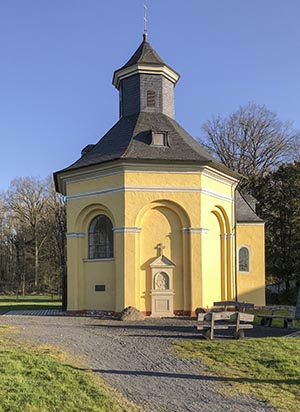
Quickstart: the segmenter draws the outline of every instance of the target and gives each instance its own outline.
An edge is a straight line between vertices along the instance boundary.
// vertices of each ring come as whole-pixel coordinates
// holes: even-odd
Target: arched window
[[[113,258],[113,228],[112,224],[110,220],[107,216],[103,215],[97,215],[91,222],[89,227],[88,238],[88,255],[89,259]]]
[[[241,247],[239,250],[239,271],[242,272],[249,272],[249,249],[246,247]]]
[[[155,107],[156,105],[156,95],[155,91],[151,90],[148,90],[147,93],[147,106],[150,107]]]

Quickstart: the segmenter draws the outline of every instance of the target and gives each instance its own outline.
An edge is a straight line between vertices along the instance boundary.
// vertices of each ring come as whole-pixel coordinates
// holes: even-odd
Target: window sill
[[[96,262],[107,262],[114,261],[114,258],[99,258],[95,259],[83,259],[84,264],[85,263]]]

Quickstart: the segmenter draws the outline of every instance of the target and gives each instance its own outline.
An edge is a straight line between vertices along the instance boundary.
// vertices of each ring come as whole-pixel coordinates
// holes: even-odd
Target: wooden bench
[[[253,314],[244,313],[240,312],[235,312],[224,311],[220,312],[200,313],[198,315],[198,320],[199,324],[195,326],[196,329],[203,331],[203,335],[205,339],[214,339],[214,331],[218,329],[234,329],[234,335],[236,339],[240,339],[244,338],[244,329],[253,329],[253,325],[249,322],[253,322],[254,316]]]
[[[266,307],[266,309],[270,312],[266,314],[260,314],[256,316],[261,319],[261,324],[262,326],[271,327],[273,319],[282,319],[283,321],[284,328],[293,328],[295,323],[295,308],[290,306],[275,306],[271,307]],[[290,315],[282,315],[277,313],[280,311],[288,311]]]
[[[214,307],[222,307],[226,311],[231,307],[238,311],[245,312],[246,309],[250,309],[253,310],[254,308],[254,304],[250,303],[234,301],[218,301],[220,302],[215,302],[213,303]]]

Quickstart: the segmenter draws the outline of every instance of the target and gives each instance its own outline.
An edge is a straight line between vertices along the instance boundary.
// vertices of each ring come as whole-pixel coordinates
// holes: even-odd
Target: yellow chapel
[[[113,84],[119,92],[120,118],[96,144],[89,144],[82,150],[81,157],[71,165],[54,174],[56,189],[67,198],[67,311],[87,311],[98,310],[118,313],[128,306],[134,306],[146,315],[157,316],[192,315],[197,307],[210,308],[216,300],[238,300],[264,306],[265,300],[264,224],[255,213],[252,200],[239,193],[237,189],[240,176],[217,161],[176,122],[174,114],[174,88],[180,75],[164,62],[152,47],[145,33],[142,43],[124,66],[114,72]]]

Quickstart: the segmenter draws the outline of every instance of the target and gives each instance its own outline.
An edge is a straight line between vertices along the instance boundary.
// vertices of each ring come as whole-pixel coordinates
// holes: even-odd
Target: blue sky
[[[0,0],[0,137],[1,141],[0,190],[5,190],[15,176],[38,176],[43,177],[70,164],[79,157],[81,149],[89,143],[96,143],[118,119],[118,93],[111,84],[113,71],[125,63],[141,42],[143,30],[143,0]],[[227,115],[249,101],[264,104],[284,121],[291,121],[296,129],[300,129],[300,0],[148,0],[148,20],[149,42],[166,62],[182,75],[176,89],[176,120],[195,137],[201,136],[201,125],[214,114]]]

